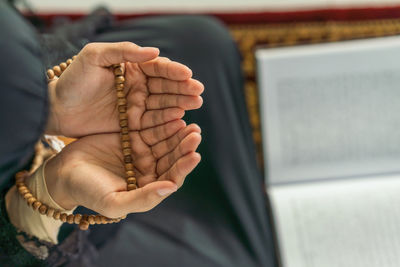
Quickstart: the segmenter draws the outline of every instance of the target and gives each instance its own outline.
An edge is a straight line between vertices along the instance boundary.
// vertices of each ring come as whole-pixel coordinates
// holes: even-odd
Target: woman
[[[195,125],[186,125],[181,119],[185,110],[196,109],[202,105],[203,84],[191,78],[192,71],[183,65],[158,56],[159,52],[157,48],[143,48],[128,42],[107,44],[103,43],[94,43],[86,46],[59,79],[51,81],[47,86],[41,60],[41,52],[34,30],[2,0],[0,4],[0,52],[4,62],[1,67],[2,73],[0,80],[1,107],[0,118],[1,126],[0,169],[3,205],[2,211],[1,254],[2,265],[9,266],[39,264],[44,262],[36,259],[47,260],[47,265],[62,261],[52,243],[57,243],[58,224],[25,207],[21,197],[12,185],[13,176],[17,171],[28,168],[35,144],[42,134],[63,135],[80,139],[46,162],[27,182],[31,190],[48,201],[48,205],[71,211],[80,205],[110,217],[116,218],[134,212],[142,212],[152,209],[181,186],[187,174],[191,172],[200,161],[200,156],[195,151],[200,142],[200,128]],[[119,144],[118,117],[111,65],[124,62],[130,133],[134,162],[138,175],[139,190],[124,191],[122,155]],[[33,246],[28,234],[46,241]],[[27,234],[17,233],[7,220],[7,213],[13,226]],[[35,254],[36,258],[30,257],[19,245]]]

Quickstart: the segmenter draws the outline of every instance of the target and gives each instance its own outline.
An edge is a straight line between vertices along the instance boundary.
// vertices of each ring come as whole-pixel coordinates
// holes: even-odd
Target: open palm
[[[186,176],[196,167],[200,160],[200,155],[195,152],[201,140],[200,128],[194,124],[188,126],[181,120],[175,120],[164,125],[138,131],[132,131],[130,135],[132,140],[133,162],[139,188],[132,191],[126,191],[126,186],[123,159],[119,138],[120,134],[109,134],[93,135],[81,138],[68,146],[56,157],[61,163],[62,177],[67,177],[62,187],[64,199],[55,199],[64,205],[66,209],[79,205],[84,206],[109,217],[119,217],[132,212],[142,212],[151,209],[182,185]],[[70,202],[62,202],[66,199]],[[61,196],[62,194],[51,194]]]
[[[111,65],[124,62],[125,74],[125,90],[127,101],[130,130],[141,130],[160,125],[183,117],[185,110],[197,109],[203,104],[200,96],[204,88],[201,83],[191,78],[192,74],[191,70],[182,64],[158,56],[158,50],[151,48],[141,48],[131,43],[124,42],[111,44],[101,43],[93,43],[86,46],[59,79],[53,82],[54,92],[54,116],[58,126],[57,133],[71,137],[79,137],[93,134],[119,132],[116,90],[114,84],[114,74]]]

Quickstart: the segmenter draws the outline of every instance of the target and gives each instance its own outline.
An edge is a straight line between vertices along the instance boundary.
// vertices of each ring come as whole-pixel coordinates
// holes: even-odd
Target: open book
[[[281,264],[285,267],[400,267],[400,36],[375,39],[285,48],[259,49],[256,54],[258,69],[267,190],[270,200]]]

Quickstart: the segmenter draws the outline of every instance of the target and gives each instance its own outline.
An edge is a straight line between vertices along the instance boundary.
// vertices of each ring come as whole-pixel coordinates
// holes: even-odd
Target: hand
[[[159,50],[155,48],[142,48],[132,43],[124,42],[121,43],[92,43],[85,46],[71,65],[67,68],[59,79],[54,81],[49,84],[51,99],[51,114],[47,130],[48,134],[62,135],[70,137],[79,137],[92,134],[118,132],[119,128],[118,111],[116,107],[116,91],[114,87],[114,76],[111,65],[124,62],[125,74],[125,91],[127,95],[129,123],[130,130],[140,130],[164,124],[171,121],[182,118],[185,110],[197,109],[203,104],[200,95],[205,87],[199,82],[191,78],[192,72],[188,67],[165,58],[158,57]]]
[[[47,186],[50,194],[59,205],[67,209],[71,209],[78,205],[84,206],[110,218],[116,218],[134,212],[142,212],[150,210],[175,191],[182,185],[186,176],[193,170],[200,160],[200,155],[194,152],[201,141],[200,128],[194,124],[188,126],[181,120],[176,120],[163,125],[139,131],[131,132],[133,163],[139,188],[131,191],[126,191],[126,183],[124,177],[125,172],[119,134],[108,134],[94,135],[81,138],[69,145],[54,158],[47,163],[45,171]]]

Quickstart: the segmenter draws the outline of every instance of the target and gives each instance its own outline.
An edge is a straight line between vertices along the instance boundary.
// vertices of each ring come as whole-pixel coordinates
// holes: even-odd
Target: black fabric
[[[0,57],[2,61],[0,65],[0,123],[1,127],[0,136],[0,196],[1,200],[0,227],[0,266],[40,266],[44,263],[36,259],[22,248],[16,239],[16,230],[9,221],[4,204],[4,195],[13,182],[13,175],[27,165],[32,157],[34,145],[39,138],[45,126],[47,114],[47,88],[41,60],[41,51],[34,30],[12,9],[4,1],[0,1]]]
[[[24,249],[16,238],[17,232],[15,228],[9,221],[5,206],[4,196],[0,194],[0,259],[0,266],[7,267],[13,267],[34,266],[38,267],[42,266],[46,266],[44,262],[35,258]]]
[[[71,23],[68,18],[62,17],[57,18],[53,26],[41,35],[40,42],[43,48],[46,52],[44,56],[44,64],[46,68],[50,68],[55,65],[56,65],[77,54],[82,47],[89,42],[89,39],[94,38],[99,31],[110,27],[113,22],[113,17],[107,9],[100,7],[81,19]]]
[[[45,127],[48,110],[47,87],[45,77],[45,72],[42,64],[41,51],[35,32],[16,12],[7,6],[4,1],[0,1],[0,57],[2,61],[0,65],[0,123],[1,127],[0,136],[0,187],[2,191],[10,186],[13,174],[24,167],[32,157],[34,145],[42,133]]]
[[[271,229],[268,216],[263,184],[261,175],[256,163],[256,156],[247,114],[243,91],[243,76],[240,69],[240,57],[234,42],[225,27],[213,18],[189,16],[148,17],[125,22],[108,29],[91,41],[113,42],[118,41],[131,41],[143,46],[152,46],[159,47],[162,55],[187,65],[194,71],[194,77],[205,84],[204,105],[200,110],[187,112],[185,119],[190,122],[198,123],[202,129],[203,140],[199,150],[202,156],[202,162],[187,179],[184,186],[170,198],[150,212],[130,215],[126,221],[119,225],[98,226],[93,228],[91,238],[100,250],[99,266],[110,266],[116,263],[120,266],[189,266],[193,267],[202,266],[275,266],[274,252]]]
[[[85,259],[81,262],[91,261],[92,255],[96,255],[95,250],[87,240],[87,232],[75,231],[65,239],[63,243],[58,246],[42,243],[38,239],[25,237],[31,242],[35,242],[39,246],[44,245],[49,248],[49,257],[46,262],[36,259],[24,249],[16,239],[17,231],[9,221],[4,203],[5,194],[14,182],[13,176],[17,171],[28,168],[32,159],[35,144],[43,133],[48,115],[48,107],[47,86],[43,64],[42,52],[38,37],[34,29],[24,21],[16,11],[8,6],[5,1],[0,0],[0,57],[2,61],[0,67],[0,187],[0,266],[59,266],[67,262],[85,255]],[[50,45],[43,47],[49,49]],[[20,236],[26,236],[20,232]]]

